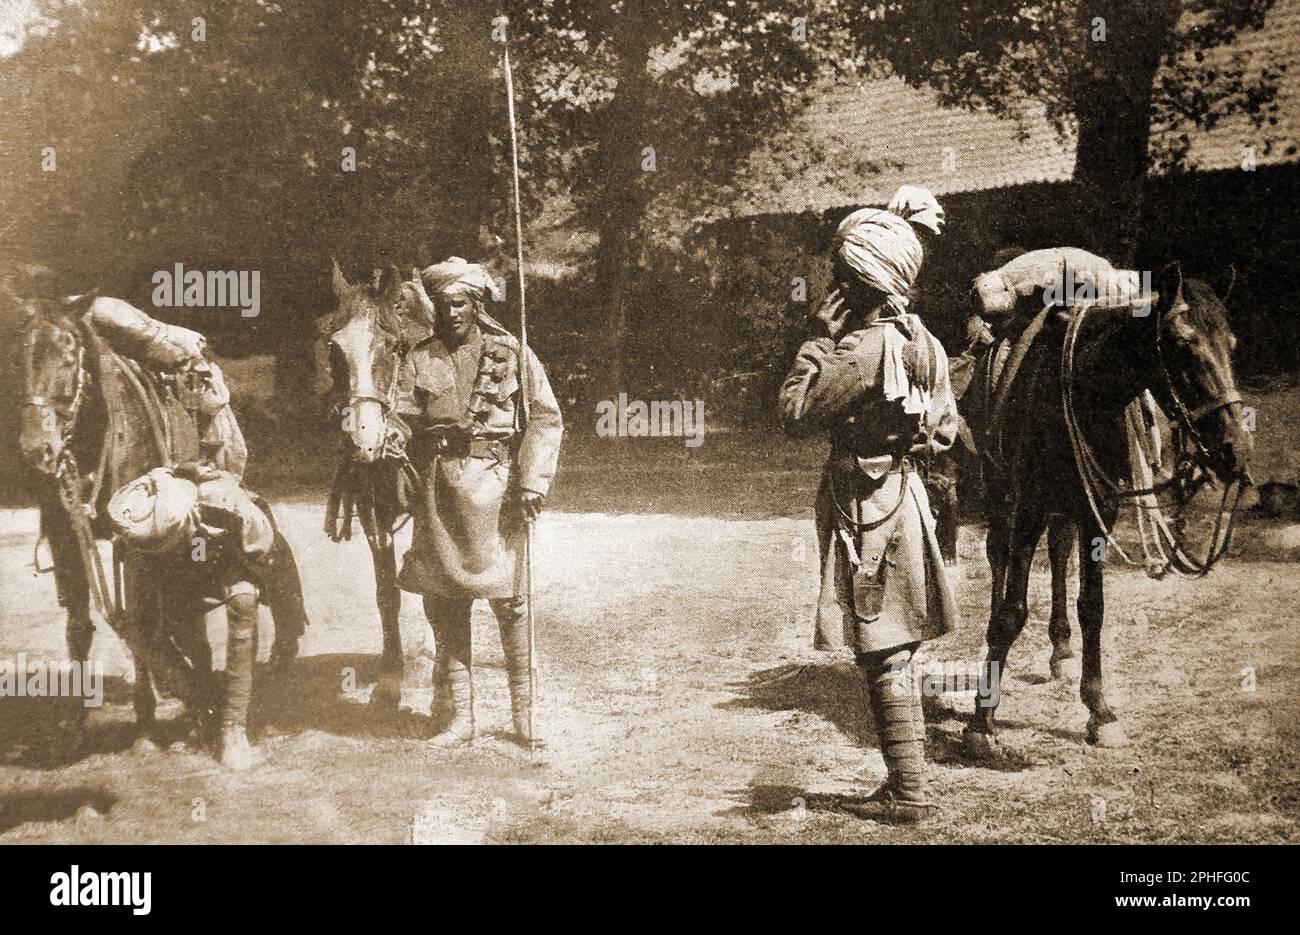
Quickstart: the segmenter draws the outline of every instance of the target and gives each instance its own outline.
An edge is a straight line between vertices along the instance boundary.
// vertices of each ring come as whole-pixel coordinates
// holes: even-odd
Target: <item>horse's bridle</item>
[[[1163,332],[1166,323],[1185,314],[1188,308],[1182,300],[1181,282],[1174,298],[1173,309],[1167,316],[1162,312],[1157,322],[1155,342],[1156,358],[1164,387],[1175,410],[1175,414],[1182,430],[1195,446],[1198,466],[1204,469],[1209,467],[1212,461],[1211,453],[1195,423],[1208,416],[1243,401],[1239,393],[1232,393],[1214,397],[1194,409],[1189,409],[1179,394],[1166,364],[1163,346]]]
[[[343,453],[336,470],[326,508],[325,532],[336,543],[350,538],[354,513],[360,521],[364,533],[373,548],[391,541],[391,537],[410,519],[410,513],[397,517],[394,527],[384,528],[379,521],[376,487],[382,481],[374,469],[379,462],[386,460],[395,462],[417,497],[422,497],[422,486],[419,473],[412,463],[406,450],[407,431],[400,425],[391,431],[399,384],[400,369],[407,352],[404,344],[399,339],[392,351],[392,379],[385,396],[361,395],[349,397],[340,410],[353,407],[364,400],[380,405],[383,421],[380,453],[374,462],[360,463],[352,455],[354,442],[345,436]]]
[[[87,371],[85,367],[85,345],[75,330],[66,328],[48,319],[41,320],[62,333],[72,336],[76,344],[77,354],[74,366],[72,401],[66,402],[36,393],[32,384],[35,367],[35,329],[31,331],[24,350],[24,405],[51,410],[63,418],[64,424],[60,433],[60,441],[66,452],[74,434],[79,414],[86,395]]]
[[[380,406],[383,419],[383,436],[387,439],[390,415],[395,409],[401,363],[405,355],[399,341],[391,353],[393,376],[385,396],[363,395],[352,396],[339,408],[340,413],[346,409],[354,409],[356,404],[362,402],[374,402]]]
[[[1239,476],[1225,483],[1223,496],[1207,553],[1203,560],[1190,555],[1184,547],[1177,525],[1168,523],[1157,501],[1146,505],[1140,501],[1175,487],[1181,501],[1186,504],[1213,471],[1213,457],[1195,424],[1204,417],[1241,402],[1239,394],[1224,394],[1190,410],[1179,394],[1166,364],[1162,339],[1165,324],[1188,310],[1181,299],[1182,285],[1180,280],[1170,314],[1160,313],[1156,323],[1155,346],[1158,370],[1175,412],[1175,420],[1183,435],[1194,443],[1194,457],[1180,457],[1169,478],[1146,488],[1123,488],[1106,474],[1082,431],[1073,410],[1074,348],[1088,307],[1080,306],[1066,331],[1062,356],[1061,382],[1064,419],[1083,489],[1094,519],[1106,540],[1125,561],[1135,565],[1115,540],[1101,514],[1098,488],[1105,487],[1110,492],[1099,496],[1106,499],[1132,499],[1137,504],[1144,551],[1148,553],[1147,572],[1158,578],[1169,569],[1187,577],[1202,577],[1228,551],[1236,508],[1249,478]],[[1150,511],[1156,552],[1164,559],[1163,563],[1151,562],[1142,510]]]

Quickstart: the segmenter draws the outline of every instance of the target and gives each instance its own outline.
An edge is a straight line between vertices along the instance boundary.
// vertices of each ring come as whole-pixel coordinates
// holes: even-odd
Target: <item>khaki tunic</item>
[[[829,429],[832,445],[816,504],[822,582],[816,611],[815,648],[829,650],[850,646],[857,654],[876,653],[938,637],[956,628],[957,616],[920,470],[929,455],[945,451],[954,443],[958,425],[956,404],[951,391],[946,354],[914,314],[877,321],[834,342],[829,338],[810,339],[802,346],[780,392],[781,414],[787,422],[813,422]],[[920,414],[905,413],[902,400],[887,399],[883,386],[887,352],[887,329],[893,329],[919,349],[930,346],[934,368],[928,406]]]
[[[518,342],[506,332],[485,328],[452,352],[434,337],[420,344],[410,355],[413,403],[411,457],[423,480],[423,503],[416,501],[413,540],[398,578],[401,589],[438,598],[500,598],[519,594],[525,528],[513,506],[513,498],[522,490],[546,496],[556,469],[563,430],[560,410],[540,361],[528,351],[529,420],[521,433],[521,391]],[[442,443],[438,440],[450,429],[453,438],[469,435],[468,445]]]

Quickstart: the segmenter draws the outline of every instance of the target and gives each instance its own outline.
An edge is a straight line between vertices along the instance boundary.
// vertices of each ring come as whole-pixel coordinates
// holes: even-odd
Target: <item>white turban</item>
[[[922,246],[910,224],[895,213],[865,207],[850,214],[839,225],[834,238],[834,253],[866,284],[882,292],[898,313],[905,312],[908,302],[908,293],[918,274],[923,258]]]
[[[451,295],[459,293],[469,293],[481,302],[489,296],[497,297],[497,285],[485,268],[481,264],[470,263],[461,257],[453,256],[442,262],[428,267],[422,271],[421,277],[427,290],[432,294]]]
[[[944,211],[931,191],[923,187],[903,185],[896,192],[887,207],[888,211],[901,217],[913,224],[918,224],[926,228],[936,235],[940,234],[945,218]]]

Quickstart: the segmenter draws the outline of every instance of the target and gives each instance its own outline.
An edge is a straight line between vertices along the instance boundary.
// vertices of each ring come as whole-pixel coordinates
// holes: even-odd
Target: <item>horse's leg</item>
[[[91,616],[89,570],[85,568],[78,540],[60,506],[48,506],[41,504],[41,528],[47,537],[54,565],[54,576],[60,603],[67,609],[66,641],[70,662],[85,663],[88,659],[95,630]]]
[[[122,567],[124,616],[123,625],[135,672],[133,691],[133,704],[138,728],[142,736],[152,730],[155,722],[156,703],[151,674],[144,654],[136,649],[140,646],[148,646],[156,637],[159,625],[158,597],[156,590],[145,583],[145,573],[137,561],[129,559]]]
[[[1086,731],[1086,741],[1099,746],[1124,746],[1127,742],[1121,726],[1105,700],[1101,659],[1101,635],[1104,617],[1104,537],[1094,523],[1089,521],[1080,529],[1079,552],[1080,584],[1077,608],[1082,638],[1082,671],[1080,685],[1080,698],[1091,712]]]
[[[274,627],[274,637],[270,660],[272,671],[284,672],[297,656],[308,622],[303,596],[300,574],[292,549],[277,526],[274,542],[262,575],[263,602],[269,607]]]
[[[397,584],[396,556],[394,539],[390,534],[370,540],[375,577],[376,599],[380,615],[383,638],[383,650],[380,676],[369,701],[373,704],[395,707],[400,703],[400,689],[403,672],[403,659],[399,620],[401,601],[401,592]]]
[[[1008,524],[1008,555],[1004,595],[996,611],[991,615],[987,633],[988,648],[985,669],[974,716],[963,734],[968,748],[974,755],[987,756],[995,752],[994,717],[1009,650],[1028,620],[1028,586],[1034,553],[1046,525],[1046,516],[1042,511],[1025,509],[1022,505],[1014,511]]]
[[[986,555],[990,568],[990,619],[998,615],[1005,590],[1009,542],[1008,518],[1000,509],[989,510],[986,538]]]
[[[41,503],[41,526],[47,537],[53,562],[56,587],[60,602],[66,609],[66,639],[69,661],[84,666],[88,663],[95,628],[91,616],[89,583],[77,540],[60,507]],[[69,710],[58,718],[54,743],[63,755],[80,746],[89,711],[81,699],[74,699]]]
[[[1048,521],[1048,545],[1052,577],[1052,607],[1048,633],[1053,647],[1049,663],[1052,679],[1066,678],[1067,670],[1063,663],[1075,657],[1071,647],[1071,627],[1068,609],[1068,577],[1070,556],[1073,549],[1075,529],[1072,521],[1062,515],[1053,515]]]
[[[213,725],[218,705],[218,683],[213,670],[211,645],[208,638],[206,616],[202,608],[191,605],[192,595],[176,595],[176,602],[164,601],[161,606],[169,618],[163,623],[173,633],[176,646],[192,664],[195,687],[193,703],[187,707],[187,714],[191,721],[196,740],[201,743],[207,740],[206,734]]]

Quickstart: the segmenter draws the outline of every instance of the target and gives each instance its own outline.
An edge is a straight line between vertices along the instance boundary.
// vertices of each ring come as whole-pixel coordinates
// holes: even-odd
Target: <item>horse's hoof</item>
[[[971,758],[981,760],[992,760],[1001,757],[1001,746],[995,735],[990,732],[981,731],[968,727],[963,732],[962,737],[965,750]]]
[[[1120,748],[1127,747],[1130,742],[1124,729],[1120,723],[1116,721],[1099,724],[1090,719],[1086,733],[1086,739],[1089,744],[1102,748]]]
[[[104,821],[104,815],[92,805],[88,804],[83,804],[76,812],[74,819],[76,825],[81,826],[85,824],[92,824]]]
[[[1050,659],[1049,664],[1049,669],[1053,680],[1061,681],[1078,682],[1081,677],[1081,668],[1077,658],[1072,656],[1058,659]]]
[[[248,740],[245,728],[229,726],[222,729],[221,746],[219,761],[224,767],[234,770],[246,770],[265,762],[265,753],[252,745]]]
[[[136,739],[132,745],[131,749],[131,753],[138,756],[150,754],[158,751],[158,746],[153,740],[146,736],[141,736]]]

